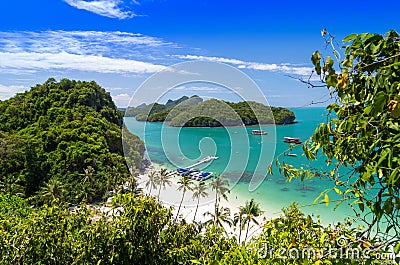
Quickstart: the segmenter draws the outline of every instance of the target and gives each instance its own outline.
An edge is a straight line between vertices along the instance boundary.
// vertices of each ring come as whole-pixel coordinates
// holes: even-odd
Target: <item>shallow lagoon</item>
[[[171,168],[190,166],[205,156],[212,155],[218,156],[219,159],[197,166],[201,170],[211,171],[228,177],[232,185],[229,202],[235,205],[243,205],[246,200],[253,198],[259,203],[267,216],[274,216],[280,213],[280,210],[294,202],[301,206],[303,211],[316,216],[320,215],[322,222],[327,223],[335,221],[342,221],[348,217],[354,217],[354,213],[345,203],[334,210],[335,203],[331,203],[327,208],[325,204],[309,206],[322,191],[333,187],[334,183],[326,179],[315,178],[304,182],[297,180],[288,183],[275,167],[273,175],[266,175],[268,165],[275,157],[287,152],[289,145],[283,142],[283,137],[287,136],[299,138],[303,141],[309,138],[319,123],[326,121],[326,111],[322,108],[304,108],[300,109],[293,109],[298,123],[282,126],[261,126],[262,130],[267,131],[269,135],[252,135],[251,130],[259,127],[202,128],[177,128],[161,123],[138,122],[132,117],[125,117],[125,124],[130,131],[145,140],[148,155],[152,162]],[[299,156],[282,156],[285,162],[297,167],[311,166],[315,168],[327,169],[324,158],[311,162],[301,155],[302,151],[301,147],[295,147],[291,152]],[[333,191],[329,195],[332,200],[336,199]]]

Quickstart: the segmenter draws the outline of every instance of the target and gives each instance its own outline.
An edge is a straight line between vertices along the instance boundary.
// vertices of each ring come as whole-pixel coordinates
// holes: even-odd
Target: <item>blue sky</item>
[[[311,72],[310,55],[317,49],[329,54],[320,35],[320,29],[327,28],[339,41],[345,36],[352,33],[371,32],[384,33],[391,29],[398,30],[400,1],[277,1],[161,0],[13,0],[0,1],[0,101],[8,98],[50,77],[89,80],[95,80],[109,91],[119,106],[124,107],[135,89],[147,78],[171,64],[198,59],[225,63],[241,69],[256,82],[272,105],[299,107],[324,98],[326,91],[322,89],[311,89],[287,76],[305,77]],[[217,97],[225,97],[213,89],[205,89],[204,93]],[[187,89],[186,94],[200,93],[198,89]]]

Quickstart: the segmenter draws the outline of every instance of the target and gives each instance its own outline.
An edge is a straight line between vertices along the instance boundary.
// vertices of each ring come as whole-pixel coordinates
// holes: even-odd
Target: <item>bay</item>
[[[137,122],[134,117],[125,117],[125,124],[129,131],[139,136],[145,143],[148,157],[152,162],[171,169],[188,166],[209,155],[218,156],[217,160],[197,166],[201,170],[223,175],[229,179],[231,184],[231,190],[228,201],[236,206],[243,205],[245,201],[254,198],[265,212],[267,216],[276,216],[280,214],[282,208],[287,207],[292,203],[297,203],[303,212],[320,218],[323,223],[329,223],[342,221],[346,218],[354,218],[354,211],[345,203],[335,209],[336,203],[332,202],[328,207],[324,204],[312,205],[314,201],[321,192],[334,187],[334,183],[326,178],[314,178],[306,181],[294,180],[288,183],[275,166],[273,175],[267,175],[267,165],[277,157],[298,168],[303,167],[312,167],[324,171],[328,170],[325,159],[321,157],[316,161],[308,161],[302,154],[301,146],[294,147],[292,151],[288,151],[289,145],[282,140],[286,136],[299,138],[303,141],[308,139],[320,123],[326,121],[326,110],[322,108],[301,108],[292,110],[295,114],[297,123],[288,125],[278,126],[267,125],[258,127],[200,128],[180,128],[172,127],[165,123]],[[268,132],[268,135],[251,135],[251,130],[259,128]],[[330,199],[335,200],[340,198],[333,192],[329,192]],[[286,156],[289,152],[298,156]]]

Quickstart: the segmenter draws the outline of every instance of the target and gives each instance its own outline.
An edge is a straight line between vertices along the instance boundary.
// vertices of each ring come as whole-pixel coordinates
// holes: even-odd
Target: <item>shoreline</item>
[[[265,211],[264,215],[275,218],[280,216],[283,212],[282,209],[288,207],[295,202],[304,214],[312,216],[315,221],[320,220],[322,224],[326,225],[344,221],[346,218],[357,219],[351,208],[343,204],[334,211],[335,206],[332,202],[327,208],[325,205],[313,205],[313,203],[322,190],[332,187],[332,183],[328,182],[321,178],[314,178],[304,183],[299,180],[295,180],[287,182],[283,175],[275,170],[274,174],[266,178],[256,190],[252,191],[249,190],[249,184],[250,178],[241,180],[233,186],[234,182],[230,183],[233,189],[229,195],[229,204],[234,205],[236,209],[252,198],[260,205],[261,209]],[[277,139],[288,135],[292,135],[304,139],[308,138],[325,114],[324,108],[309,108],[318,110],[313,112],[301,110],[295,112],[296,116],[300,123],[287,126],[276,126],[276,131]],[[324,171],[326,166],[323,160],[313,161],[312,164],[300,155],[296,158],[290,157],[284,157],[287,162],[298,167],[309,164]],[[188,130],[182,134],[182,145],[191,144],[190,139],[192,132],[196,131],[196,140],[201,139],[208,136],[208,129],[194,128],[192,130]],[[273,154],[286,151],[289,146],[281,141],[271,142],[267,137],[265,149],[268,154],[270,147],[274,149]],[[249,175],[257,162],[255,157],[247,157],[245,153],[234,153],[229,156],[229,159],[235,158],[237,162],[242,157],[248,161],[247,167]],[[151,161],[171,170],[177,169],[175,166],[167,161],[163,155],[155,154]],[[137,132],[139,136],[144,123],[138,122],[134,119],[130,119],[131,123],[130,131]],[[258,155],[259,140],[255,139],[259,137],[251,137],[253,143],[250,142],[250,149],[249,154],[254,154]],[[223,160],[210,164],[207,171],[220,172],[223,170]],[[178,165],[186,165],[190,162],[181,162],[180,151],[175,149],[170,152]],[[220,157],[224,158],[225,152],[229,152],[233,147],[222,145],[218,149]],[[160,145],[159,140],[154,137],[148,139],[142,135],[143,139],[149,140],[153,149]],[[149,123],[148,125],[152,133],[160,131],[160,123],[155,122],[154,124]],[[186,148],[184,153],[193,157],[199,154],[191,149]],[[236,164],[232,164],[228,174],[225,170],[225,175],[229,176],[230,173],[235,174]],[[239,140],[235,147],[240,151],[243,145]],[[216,139],[220,141],[226,139],[216,134]],[[262,129],[268,130],[273,128],[265,125]],[[227,129],[233,132],[238,129]],[[162,154],[163,150],[155,149]],[[304,189],[304,186],[309,187],[311,189]],[[222,128],[214,130],[217,131],[223,130]],[[250,126],[246,131],[251,130]],[[198,148],[194,144],[193,148]],[[211,152],[204,152],[208,154]]]
[[[177,191],[179,179],[177,175],[173,175],[170,179],[172,184],[164,188],[148,189],[146,187],[146,182],[148,179],[148,174],[152,171],[158,171],[162,168],[167,168],[160,164],[153,163],[146,168],[145,172],[139,175],[138,187],[143,189],[144,194],[152,196],[158,201],[158,192],[160,192],[160,196],[159,200],[163,206],[168,208],[173,207],[172,213],[174,218],[176,217],[181,199],[182,199],[182,193]],[[214,214],[215,210],[215,192],[209,187],[207,189],[208,196],[205,198],[201,198],[199,204],[195,219],[194,219],[197,203],[197,198],[194,200],[192,191],[186,191],[179,214],[187,223],[193,223],[193,221],[201,223],[205,223],[211,219],[211,216],[206,213],[208,212]],[[232,193],[227,193],[228,201],[221,198],[218,203],[220,207],[228,208],[230,212],[230,217],[233,221],[234,214],[240,211],[239,207],[244,205],[244,201],[242,204],[238,204],[242,197]],[[267,220],[271,220],[273,217],[264,213],[256,218],[260,225],[260,226],[252,224],[249,230],[249,235],[248,240],[253,236],[259,234],[262,230],[262,226]],[[238,236],[237,227],[224,225],[225,230],[229,236]],[[245,233],[242,233],[241,241],[244,240]],[[209,186],[210,182],[205,185]]]
[[[282,122],[274,123],[256,124],[248,125],[244,124],[238,125],[222,126],[224,125],[218,126],[175,126],[169,125],[170,121],[154,121],[140,120],[136,120],[136,116],[124,116],[124,118],[135,118],[135,121],[147,123],[147,122],[157,124],[157,123],[164,124],[164,123],[173,128],[245,128],[249,127],[249,128],[253,127],[268,126],[284,126],[288,125],[297,124],[300,122],[298,121],[288,122],[284,123]]]
[[[264,212],[258,219],[260,224],[266,223],[260,220],[269,220],[280,217],[283,213],[282,209],[289,207],[291,203],[286,205],[279,205],[273,199],[266,202],[259,197],[263,195],[257,192],[256,192],[250,196],[246,193],[243,192],[244,187],[237,184],[229,190],[232,192],[226,194],[229,200],[220,199],[220,206],[222,206],[230,209],[232,219],[234,214],[235,213],[239,212],[239,207],[245,205],[245,202],[253,198]],[[326,214],[330,210],[322,205],[310,205],[312,204],[302,205],[295,201],[293,201],[306,216],[309,215],[316,221],[320,221],[324,225],[334,224],[338,222],[342,222],[347,218],[355,219],[356,217],[350,214],[342,215],[342,212],[337,212],[339,216],[335,214],[332,215]],[[178,206],[179,207],[180,196],[176,197],[179,177],[173,177],[171,178],[173,185],[167,189],[161,189],[161,201],[163,205],[168,207],[175,206],[174,217]],[[208,218],[203,218],[202,213],[209,211],[214,211],[215,193],[210,188],[206,191],[214,196],[210,195],[208,200],[200,200],[199,208],[196,220],[203,222]],[[193,193],[189,192],[185,195],[185,199],[180,212],[184,217],[187,222],[192,223],[193,215],[197,201],[191,200],[192,194]],[[162,164],[156,163],[152,163],[152,165],[148,168],[147,173],[153,170],[158,170],[161,168],[173,169]],[[153,191],[151,195],[157,197],[157,193]],[[146,191],[145,187],[143,190]]]

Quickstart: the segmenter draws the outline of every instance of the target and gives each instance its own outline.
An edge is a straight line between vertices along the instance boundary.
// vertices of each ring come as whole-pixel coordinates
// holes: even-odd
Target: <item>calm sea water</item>
[[[171,169],[192,165],[205,156],[212,155],[219,156],[217,160],[197,166],[201,170],[211,171],[217,174],[222,174],[230,180],[232,187],[229,199],[232,204],[243,205],[246,200],[253,198],[257,201],[268,216],[274,216],[280,213],[282,208],[296,202],[304,212],[320,217],[323,223],[342,221],[348,217],[354,217],[353,211],[345,204],[334,210],[335,203],[331,203],[328,207],[324,205],[315,205],[309,206],[322,191],[333,187],[334,183],[327,179],[314,178],[304,182],[297,180],[287,181],[275,167],[273,175],[266,175],[268,164],[279,156],[287,163],[297,167],[312,167],[324,170],[328,169],[323,158],[310,162],[302,154],[301,146],[295,148],[290,152],[299,155],[295,157],[281,155],[288,150],[289,145],[283,142],[284,136],[297,137],[304,141],[310,137],[319,123],[326,121],[326,111],[322,108],[304,108],[302,109],[293,109],[298,123],[284,126],[261,126],[261,130],[269,131],[269,135],[252,135],[251,130],[259,128],[253,127],[206,128],[175,128],[162,123],[154,123],[138,122],[132,117],[125,117],[125,123],[128,129],[145,141],[147,152],[152,162],[160,164]],[[329,195],[332,200],[337,199],[333,191]]]

